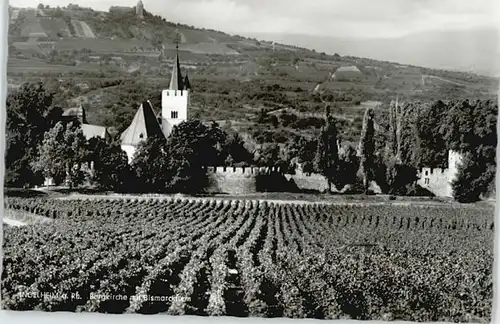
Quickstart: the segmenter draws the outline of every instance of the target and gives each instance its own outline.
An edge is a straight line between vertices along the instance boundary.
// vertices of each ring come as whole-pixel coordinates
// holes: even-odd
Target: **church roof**
[[[105,139],[108,137],[108,133],[106,127],[94,125],[86,124],[81,124],[81,128],[86,139],[88,140],[92,138],[93,137],[99,137]]]
[[[176,58],[173,65],[171,78],[170,83],[169,90],[183,90],[184,88],[184,82],[181,71],[179,57],[178,53],[177,52],[176,57]]]
[[[156,114],[154,113],[152,105],[149,101],[144,101],[140,106],[129,127],[122,133],[121,138],[121,145],[137,145],[143,140],[151,136],[158,135],[164,136],[159,124],[157,120]]]

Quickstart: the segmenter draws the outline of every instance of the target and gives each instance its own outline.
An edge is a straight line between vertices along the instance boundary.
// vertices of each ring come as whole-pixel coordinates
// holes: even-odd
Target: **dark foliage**
[[[97,188],[102,190],[123,191],[130,191],[133,183],[129,180],[133,179],[131,171],[128,163],[128,159],[126,154],[117,142],[107,143],[101,138],[94,137],[89,140],[87,146],[89,154],[86,159],[89,163],[93,163],[94,167],[94,171],[89,179]]]
[[[370,108],[366,110],[365,115],[363,122],[363,127],[361,136],[360,141],[359,149],[360,161],[360,173],[362,174],[364,190],[365,193],[368,193],[369,183],[371,181],[374,179],[375,159],[375,143],[374,114],[373,110]]]
[[[162,136],[148,138],[140,147],[132,162],[132,168],[135,172],[140,190],[147,192],[180,192],[193,194],[203,192],[208,185],[208,178],[203,167],[221,165],[226,157],[221,149],[227,140],[227,134],[215,123],[207,126],[197,120],[189,120],[174,127],[172,133],[166,141]]]
[[[319,137],[318,137],[316,154],[313,162],[315,171],[323,175],[328,179],[329,191],[331,190],[331,183],[337,176],[339,164],[338,166],[338,153],[337,134],[337,130],[334,118],[327,113],[327,123],[322,129]]]
[[[34,84],[26,83],[18,90],[8,95],[7,100],[6,147],[6,153],[5,157],[6,169],[5,183],[9,186],[16,186],[21,187],[27,185],[33,185],[40,184],[44,181],[41,173],[33,172],[30,163],[35,160],[38,153],[38,147],[41,143],[45,132],[55,125],[61,113],[61,110],[52,106],[53,94],[47,91],[44,87],[42,83]]]

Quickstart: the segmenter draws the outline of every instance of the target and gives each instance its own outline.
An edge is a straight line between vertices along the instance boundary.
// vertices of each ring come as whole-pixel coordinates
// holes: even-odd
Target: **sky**
[[[378,37],[399,37],[421,32],[488,27],[486,28],[498,28],[500,19],[500,1],[496,0],[160,0],[143,0],[144,7],[148,11],[161,16],[170,21],[219,30],[232,34],[277,33],[302,34],[320,36],[380,38]],[[106,11],[113,5],[135,6],[137,0],[73,0],[72,2],[85,7]],[[17,7],[36,7],[39,2],[53,6],[65,6],[72,0],[10,0],[10,5]]]

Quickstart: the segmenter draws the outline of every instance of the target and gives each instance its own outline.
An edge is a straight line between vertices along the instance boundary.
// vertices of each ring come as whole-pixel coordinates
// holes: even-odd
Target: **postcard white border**
[[[135,324],[139,322],[143,324],[150,323],[181,323],[185,324],[198,323],[229,323],[240,322],[261,324],[266,323],[327,323],[331,322],[340,323],[357,323],[361,321],[349,320],[322,320],[306,319],[302,320],[296,319],[279,318],[275,319],[259,318],[212,317],[178,316],[129,314],[112,315],[92,313],[77,313],[61,312],[53,313],[29,311],[18,312],[0,310],[0,323],[9,323],[24,324],[33,323],[42,324],[46,323],[53,324],[59,324],[76,323],[80,324],[89,323]],[[0,7],[1,15],[0,33],[2,40],[0,47],[0,133],[1,138],[0,145],[0,153],[5,151],[5,127],[7,83],[7,63],[8,49],[7,40],[9,19],[8,14],[8,1],[3,0]],[[492,323],[496,323],[498,319],[498,291],[499,285],[498,280],[500,272],[498,263],[499,249],[499,231],[496,227],[495,232],[495,242],[494,251],[495,255],[494,268],[494,292],[492,318]],[[3,184],[5,164],[3,157],[0,161],[0,183]],[[362,321],[362,323],[414,323],[401,321],[386,322],[380,321]],[[500,188],[500,168],[497,168],[496,188]],[[0,195],[2,215],[3,217],[3,185],[0,186]],[[496,224],[499,217],[499,208],[498,203],[495,208]],[[497,15],[499,23],[498,27],[500,30],[500,19],[499,10],[491,14]],[[500,192],[496,189],[496,202],[500,200]],[[497,161],[500,161],[499,147],[497,145]],[[498,51],[500,54],[500,35],[499,33]],[[497,124],[497,133],[500,134],[500,124]],[[2,231],[0,231],[0,241],[2,237]],[[0,261],[0,274],[2,265]],[[498,10],[500,5],[496,5]]]

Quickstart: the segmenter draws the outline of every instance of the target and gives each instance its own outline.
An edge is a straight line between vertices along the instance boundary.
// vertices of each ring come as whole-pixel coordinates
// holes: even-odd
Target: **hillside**
[[[364,108],[374,102],[381,112],[397,95],[402,100],[427,101],[465,98],[476,99],[496,97],[498,79],[469,73],[439,70],[351,56],[329,55],[298,47],[273,43],[174,23],[145,11],[144,19],[137,18],[133,8],[112,12],[100,12],[71,5],[65,8],[31,9],[10,8],[9,51],[8,73],[10,89],[14,89],[25,81],[44,81],[47,87],[56,92],[55,103],[65,108],[84,103],[88,108],[90,122],[105,125],[122,131],[130,121],[139,101],[150,99],[158,110],[160,90],[168,85],[172,60],[175,54],[175,41],[178,40],[182,67],[188,72],[194,88],[192,99],[193,115],[208,120],[229,121],[230,128],[244,133],[259,143],[289,140],[293,135],[310,136],[317,134],[321,125],[314,117],[322,114],[326,105],[332,106],[339,121],[350,127],[344,127],[344,139],[352,141],[356,140]],[[254,123],[261,110],[272,112],[284,108],[293,108],[301,119],[297,124],[277,127],[270,130],[268,126]],[[356,66],[360,73],[355,78],[345,74],[342,78],[332,78],[338,68]]]
[[[499,35],[498,30],[493,29],[477,28],[478,29],[454,30],[447,30],[439,32],[424,32],[397,38],[344,38],[289,34],[253,33],[248,36],[269,40],[274,40],[306,47],[329,53],[335,53],[362,56],[368,56],[375,59],[383,59],[408,64],[418,65],[442,69],[470,71],[491,76],[500,76],[500,66]]]

